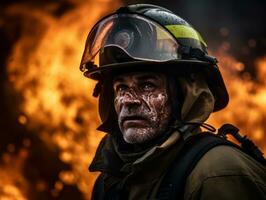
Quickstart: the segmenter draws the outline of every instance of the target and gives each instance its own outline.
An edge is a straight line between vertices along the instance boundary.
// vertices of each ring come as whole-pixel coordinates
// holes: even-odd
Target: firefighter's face
[[[167,86],[167,80],[165,75],[161,73],[156,73],[139,72],[135,73],[130,73],[116,76],[113,81],[114,97],[114,104],[118,119],[118,123],[124,139],[128,143],[134,144],[137,143],[143,143],[155,138],[164,132],[169,124],[171,113],[171,104],[170,104]]]

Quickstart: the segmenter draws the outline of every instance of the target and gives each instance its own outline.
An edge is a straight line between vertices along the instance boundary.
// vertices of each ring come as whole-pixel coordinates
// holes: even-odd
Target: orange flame
[[[22,174],[22,167],[24,163],[28,153],[26,149],[24,148],[19,151],[18,155],[14,156],[12,154],[14,150],[14,146],[12,144],[8,145],[8,152],[2,155],[2,159],[5,163],[1,165],[0,170],[0,174],[1,178],[0,183],[1,184],[0,191],[0,195],[1,199],[12,200],[16,199],[17,200],[26,200],[27,193],[29,190],[29,186],[25,178]]]
[[[9,8],[8,12],[13,15],[22,15],[25,19],[24,32],[21,38],[14,47],[8,67],[9,80],[17,91],[23,95],[23,101],[20,109],[23,114],[19,116],[18,121],[32,130],[35,130],[39,137],[51,148],[55,148],[60,150],[60,159],[64,162],[72,165],[72,171],[60,171],[59,179],[55,184],[55,190],[60,191],[64,184],[75,184],[88,200],[89,199],[95,175],[88,172],[87,168],[92,159],[94,151],[102,135],[95,130],[99,123],[96,106],[96,100],[91,97],[94,82],[85,78],[78,69],[81,56],[87,35],[87,32],[98,19],[105,13],[115,9],[119,6],[120,1],[104,1],[89,1],[80,5],[75,9],[58,19],[52,17],[48,14],[39,10],[35,11],[23,6],[16,6]],[[43,188],[43,184],[40,184],[40,188]],[[36,34],[34,36],[31,31]]]
[[[256,67],[256,72],[257,76],[255,80],[251,78],[250,74],[244,73],[241,77],[239,73],[244,69],[244,64],[238,61],[234,58],[224,52],[218,52],[216,56],[220,58],[220,66],[222,72],[229,92],[230,100],[229,104],[226,109],[213,114],[210,118],[208,122],[218,127],[227,122],[237,125],[242,133],[242,134],[246,134],[254,140],[259,146],[263,148],[263,152],[266,152],[265,134],[266,128],[265,121],[266,123],[266,82],[264,77],[266,76],[266,56],[256,61],[255,65]]]

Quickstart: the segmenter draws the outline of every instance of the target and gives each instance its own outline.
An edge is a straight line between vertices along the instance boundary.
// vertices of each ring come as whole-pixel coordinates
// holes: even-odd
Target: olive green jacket
[[[184,200],[197,200],[201,199],[206,200],[235,200],[242,199],[240,200],[251,199],[262,200],[266,199],[266,171],[265,167],[258,163],[246,154],[235,148],[227,146],[217,146],[206,153],[198,163],[187,179],[185,189]],[[143,152],[130,154],[126,152],[119,151],[115,141],[111,135],[106,136],[101,143],[98,149],[95,157],[90,167],[90,171],[100,171],[104,174],[105,190],[107,190],[114,185],[121,185],[128,193],[128,199],[133,200],[155,199],[159,187],[162,179],[167,171],[169,166],[173,162],[179,151],[179,143],[182,139],[179,132],[174,132],[169,138],[160,145],[155,146]]]
[[[227,146],[217,146],[205,154],[203,158],[199,162],[188,178],[186,185],[185,199],[203,199],[230,200],[237,199],[246,200],[251,199],[253,200],[266,199],[266,168],[242,152],[238,149]]]

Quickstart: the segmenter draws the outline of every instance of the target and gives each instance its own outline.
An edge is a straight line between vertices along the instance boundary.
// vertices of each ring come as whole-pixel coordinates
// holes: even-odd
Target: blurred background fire
[[[97,100],[91,97],[92,91],[95,83],[83,77],[78,68],[87,34],[91,27],[100,17],[124,4],[131,3],[152,3],[164,6],[174,11],[192,23],[208,42],[211,53],[218,57],[221,69],[231,97],[229,106],[211,117],[209,122],[217,127],[226,122],[231,122],[238,126],[242,132],[250,137],[266,152],[266,54],[266,27],[264,23],[266,4],[263,0],[206,1],[186,0],[143,1],[109,0],[42,0],[38,1],[30,0],[18,1],[3,0],[0,6],[0,132],[0,200],[49,199],[63,199],[88,200],[90,196],[93,183],[97,174],[90,173],[86,170],[104,133],[94,131],[100,122],[97,113]]]

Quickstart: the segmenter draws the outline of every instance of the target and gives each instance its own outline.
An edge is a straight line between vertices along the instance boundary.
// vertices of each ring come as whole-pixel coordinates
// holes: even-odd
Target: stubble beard
[[[145,110],[146,114],[144,115],[148,116],[148,122],[147,126],[141,127],[132,127],[124,128],[122,124],[120,123],[119,122],[119,127],[122,133],[124,139],[127,143],[134,144],[139,144],[147,142],[158,137],[164,133],[167,129],[169,124],[170,118],[170,108],[168,102],[168,96],[165,92],[164,94],[158,94],[160,95],[162,99],[160,106],[161,110],[155,109],[155,105],[153,103],[149,103],[149,108],[151,109]],[[153,102],[148,99],[147,100],[146,98],[146,102]],[[149,97],[154,98],[152,94],[151,96]]]

